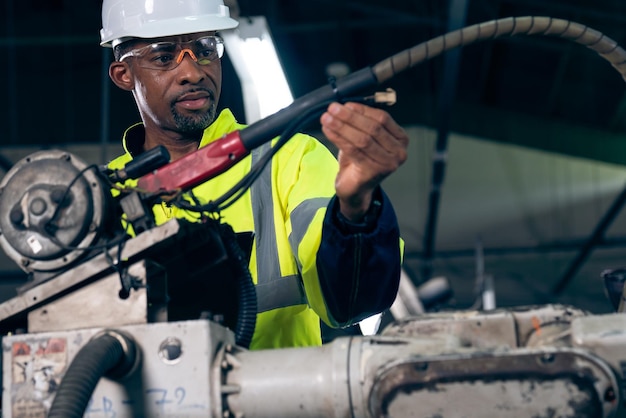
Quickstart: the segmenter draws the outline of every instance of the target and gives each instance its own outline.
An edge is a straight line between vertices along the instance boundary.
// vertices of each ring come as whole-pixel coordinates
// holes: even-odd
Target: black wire
[[[294,119],[283,131],[279,138],[269,151],[265,153],[244,177],[220,197],[206,204],[200,204],[200,200],[191,191],[181,194],[176,198],[167,202],[184,210],[195,213],[208,213],[217,214],[229,207],[242,197],[261,174],[274,156],[292,137],[300,132],[301,128],[320,116],[323,111],[334,101],[329,100],[317,104],[308,109],[305,113]],[[100,249],[106,250],[115,245],[120,245],[118,256],[121,257],[121,249],[127,237],[127,232],[119,237],[101,244],[87,247],[69,246],[59,241],[49,228],[59,226],[54,223],[59,215],[61,207],[71,188],[89,169],[99,169],[98,165],[90,165],[80,171],[68,185],[60,202],[53,215],[44,228],[49,239],[60,248],[67,250],[80,250],[84,251]],[[340,99],[341,102],[363,102],[374,105],[369,97],[352,97]],[[185,196],[189,196],[194,203],[185,200]]]
[[[183,209],[193,212],[200,212],[219,213],[234,204],[247,190],[260,175],[264,169],[278,151],[290,139],[299,132],[301,127],[304,126],[320,116],[323,109],[327,108],[332,101],[325,101],[308,109],[306,113],[297,118],[287,126],[274,145],[251,169],[249,173],[247,174],[229,190],[215,200],[203,205],[193,205],[182,199],[176,200],[175,205]]]
[[[59,227],[55,222],[60,213],[60,211],[71,189],[76,182],[81,178],[82,178],[84,173],[91,169],[98,169],[98,166],[93,164],[86,167],[79,171],[77,175],[73,178],[66,188],[63,195],[58,204],[52,216],[45,226],[46,232],[50,233],[48,230],[49,227]]]
[[[127,238],[128,228],[126,229],[125,233],[113,239],[102,244],[85,247],[67,245],[59,240],[54,233],[59,227],[56,221],[60,214],[65,201],[75,183],[80,179],[84,177],[84,173],[92,169],[96,169],[96,175],[98,175],[99,166],[92,164],[80,170],[74,178],[70,182],[65,189],[64,193],[51,217],[44,226],[42,233],[50,239],[50,241],[62,249],[69,251],[76,251],[74,250],[87,251],[101,249],[108,249],[115,245],[122,246],[124,242]]]

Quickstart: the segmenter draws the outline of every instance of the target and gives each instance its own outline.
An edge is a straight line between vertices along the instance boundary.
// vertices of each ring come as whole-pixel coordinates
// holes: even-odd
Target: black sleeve
[[[399,284],[401,267],[401,256],[399,226],[391,203],[381,188],[375,193],[374,209],[362,224],[351,223],[341,217],[338,209],[339,205],[336,197],[331,200],[324,220],[321,242],[317,257],[317,266],[321,288],[329,314],[335,323],[329,325],[337,327],[348,326],[374,314],[379,313],[390,307],[396,296]]]

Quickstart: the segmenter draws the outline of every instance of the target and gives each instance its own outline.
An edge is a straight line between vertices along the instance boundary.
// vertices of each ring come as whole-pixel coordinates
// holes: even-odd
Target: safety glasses
[[[193,61],[201,65],[208,65],[222,57],[224,52],[224,46],[223,39],[218,36],[205,36],[186,42],[158,42],[128,51],[119,58],[119,62],[132,56],[136,59],[139,66],[149,69],[167,71],[172,70],[179,66],[187,53]]]

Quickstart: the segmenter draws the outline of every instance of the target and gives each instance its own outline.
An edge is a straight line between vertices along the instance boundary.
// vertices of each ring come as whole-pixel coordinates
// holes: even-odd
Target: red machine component
[[[249,153],[241,140],[239,131],[234,131],[206,146],[200,149],[139,178],[138,186],[143,192],[148,193],[187,190],[225,171]]]

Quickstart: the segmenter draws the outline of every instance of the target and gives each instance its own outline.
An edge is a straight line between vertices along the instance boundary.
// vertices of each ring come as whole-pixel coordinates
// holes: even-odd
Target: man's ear
[[[128,63],[124,62],[115,61],[110,64],[109,71],[109,75],[114,84],[120,88],[127,91],[132,91],[134,88],[134,81]]]

